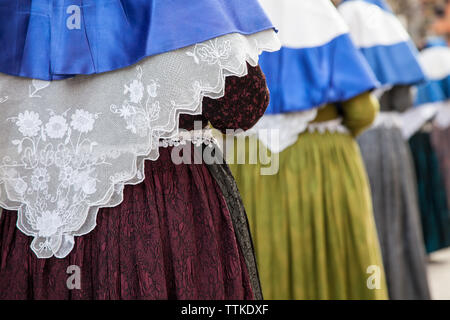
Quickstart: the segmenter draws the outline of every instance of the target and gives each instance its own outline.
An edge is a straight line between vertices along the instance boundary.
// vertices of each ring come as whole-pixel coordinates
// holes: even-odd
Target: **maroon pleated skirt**
[[[162,149],[159,160],[146,163],[146,180],[137,186],[125,186],[124,201],[119,207],[101,209],[97,218],[97,227],[87,235],[77,238],[74,250],[64,259],[38,259],[29,247],[32,240],[16,228],[17,212],[3,211],[0,221],[0,299],[220,299],[252,299],[253,295],[247,269],[242,252],[238,245],[227,205],[219,187],[210,174],[206,165],[174,165],[170,158],[170,148]],[[81,288],[68,288],[70,266],[79,267]]]

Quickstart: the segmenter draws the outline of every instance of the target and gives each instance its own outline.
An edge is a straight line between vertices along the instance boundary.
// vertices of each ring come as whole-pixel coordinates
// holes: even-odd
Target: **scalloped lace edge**
[[[197,100],[191,104],[197,106],[196,110],[201,114],[203,98],[207,97],[217,99],[223,97],[225,93],[226,78],[230,76],[245,77],[248,73],[247,63],[253,66],[258,66],[259,57],[263,51],[273,52],[279,50],[280,44],[273,30],[267,30],[251,35],[242,35],[250,41],[255,41],[251,51],[247,51],[245,57],[237,70],[232,71],[225,68],[221,68],[219,76],[221,80],[215,88],[202,89]],[[84,236],[94,230],[97,225],[96,221],[99,210],[103,208],[110,208],[118,206],[123,202],[124,196],[124,188],[128,185],[136,185],[143,182],[145,178],[144,168],[146,160],[154,161],[158,158],[153,153],[155,149],[153,149],[144,154],[135,154],[130,179],[110,184],[110,188],[105,191],[105,197],[96,203],[90,203],[88,213],[84,222],[80,225],[80,229],[87,225],[90,226],[82,232],[75,231],[70,234],[71,238]],[[178,124],[180,114],[183,114],[182,110],[176,110],[175,116],[175,121],[172,128],[161,130],[161,137],[165,139],[170,139],[179,136]],[[260,43],[256,37],[260,34],[268,33],[273,32],[273,37],[265,39],[265,43]],[[18,210],[21,204],[14,206],[9,206],[4,203],[0,203],[1,206],[7,210]],[[18,229],[28,236],[36,237],[20,227],[19,218],[16,224]],[[72,251],[73,247],[64,255],[59,255],[53,251],[53,255],[57,258],[64,258]],[[48,258],[52,257],[40,257],[32,246],[31,248],[39,258]],[[171,135],[164,138],[164,133]],[[252,39],[248,39],[250,37],[255,37]],[[73,244],[75,240],[71,240]]]

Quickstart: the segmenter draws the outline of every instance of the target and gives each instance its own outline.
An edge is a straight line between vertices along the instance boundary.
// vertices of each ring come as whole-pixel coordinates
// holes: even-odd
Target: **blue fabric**
[[[378,80],[383,85],[411,85],[420,83],[426,80],[426,77],[418,61],[418,52],[412,42],[404,42],[393,45],[385,46],[380,45],[368,48],[359,48],[367,60]]]
[[[425,83],[417,87],[418,90],[415,105],[419,106],[423,104],[439,102],[445,101],[450,99],[450,74],[446,78],[438,80],[429,80]],[[447,47],[447,43],[445,39],[440,37],[429,37],[426,42],[425,48],[440,47]]]
[[[441,81],[441,86],[443,89],[447,100],[449,100],[450,98],[450,74],[448,77],[442,80]]]
[[[282,47],[280,51],[272,53],[263,53],[260,59],[260,65],[266,76],[267,81],[271,96],[271,100],[266,114],[274,114],[307,110],[324,104],[345,101],[362,93],[373,89],[377,86],[377,82],[365,59],[354,45],[347,33],[334,39],[321,47],[296,49]]]
[[[343,0],[341,3],[352,1],[361,1],[369,3],[377,6],[386,11],[390,13],[393,13],[393,11],[385,0]]]
[[[418,86],[418,89],[416,101],[415,105],[420,105],[428,103],[440,102],[445,101],[450,99],[450,76],[442,80],[433,80],[426,83]]]
[[[249,35],[273,27],[257,0],[197,0],[193,1],[177,0],[0,0],[0,43],[2,50],[0,57],[0,72],[27,77],[51,80],[67,77],[67,75],[100,73],[113,70],[131,65],[145,57],[174,50],[216,37],[235,32]]]
[[[444,38],[435,36],[436,37],[431,37],[427,38],[426,44],[424,48],[439,47],[447,47],[447,43],[445,39]]]

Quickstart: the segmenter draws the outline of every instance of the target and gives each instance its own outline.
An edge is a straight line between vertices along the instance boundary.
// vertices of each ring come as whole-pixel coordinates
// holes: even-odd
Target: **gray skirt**
[[[427,278],[426,267],[426,256],[420,218],[417,190],[417,184],[410,150],[399,129],[395,128],[378,127],[367,131],[358,140],[369,177],[372,193],[375,219],[383,257],[390,298],[395,300],[430,299],[430,295]]]

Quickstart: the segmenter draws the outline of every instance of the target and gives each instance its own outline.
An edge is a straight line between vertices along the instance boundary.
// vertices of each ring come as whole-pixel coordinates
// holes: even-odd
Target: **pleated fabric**
[[[272,28],[272,24],[264,13],[257,0],[201,0],[191,1],[187,6],[185,0],[6,0],[0,0],[0,43],[2,47],[2,54],[0,58],[0,72],[8,74],[45,80],[55,80],[78,74],[92,74],[110,71],[129,66],[146,57],[171,51],[231,33],[251,34]]]
[[[270,153],[261,146],[260,155],[266,155],[258,165],[230,165],[234,174],[242,195],[248,214],[253,235],[264,295],[266,299],[387,299],[387,293],[381,255],[373,217],[369,186],[357,144],[351,136],[345,134],[317,133],[304,133],[299,136],[297,143],[279,154],[279,171],[277,175],[265,176],[259,174],[271,156],[276,162],[276,155]],[[371,274],[367,272],[374,266],[378,272],[379,289],[369,289],[367,282]]]
[[[367,170],[372,191],[374,214],[381,246],[390,299],[399,300],[425,300],[430,298],[426,267],[426,257],[420,217],[419,204],[416,187],[417,183],[415,175],[414,166],[409,146],[403,137],[399,128],[378,127],[368,131],[361,135],[358,140]]]
[[[422,131],[415,134],[409,141],[413,155],[418,183],[418,192],[425,243],[427,252],[431,253],[450,246],[450,212],[447,204],[445,187],[443,178],[440,171],[438,159],[435,151],[432,146],[430,133]]]

